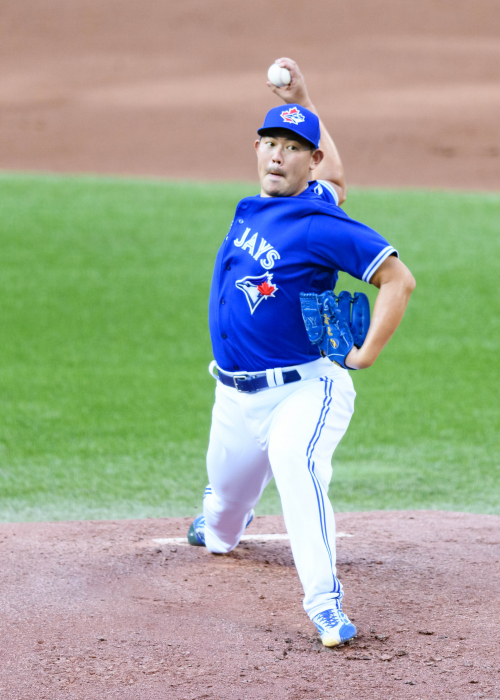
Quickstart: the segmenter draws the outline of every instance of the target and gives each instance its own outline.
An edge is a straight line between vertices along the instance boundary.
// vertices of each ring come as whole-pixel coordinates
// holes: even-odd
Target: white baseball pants
[[[354,409],[355,392],[349,373],[326,359],[321,358],[317,361],[295,367],[305,378],[298,382],[267,389],[253,394],[239,392],[218,382],[207,459],[209,483],[204,496],[205,538],[207,548],[213,553],[227,553],[236,547],[244,531],[250,512],[257,504],[264,489],[274,475],[281,501],[283,513],[295,563],[304,591],[304,609],[311,618],[318,613],[335,606],[335,600],[343,598],[342,586],[336,577],[335,523],[333,510],[328,497],[328,488],[332,473],[331,460],[333,452],[347,429]]]

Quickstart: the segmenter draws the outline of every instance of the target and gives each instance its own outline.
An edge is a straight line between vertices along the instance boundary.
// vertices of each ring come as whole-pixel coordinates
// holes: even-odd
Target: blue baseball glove
[[[330,290],[319,295],[312,293],[300,293],[300,299],[302,314],[309,339],[313,344],[318,346],[321,355],[338,364],[345,369],[351,369],[345,363],[345,359],[353,347],[361,347],[366,337],[370,323],[370,308],[367,296],[363,293],[355,293],[353,297],[349,292],[343,291],[337,296]]]

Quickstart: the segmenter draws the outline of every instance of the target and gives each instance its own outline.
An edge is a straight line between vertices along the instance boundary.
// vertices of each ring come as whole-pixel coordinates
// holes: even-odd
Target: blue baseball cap
[[[263,125],[257,132],[260,135],[264,135],[267,131],[278,128],[290,130],[309,142],[316,148],[319,148],[320,138],[320,124],[317,115],[298,104],[287,104],[270,109],[266,116]]]

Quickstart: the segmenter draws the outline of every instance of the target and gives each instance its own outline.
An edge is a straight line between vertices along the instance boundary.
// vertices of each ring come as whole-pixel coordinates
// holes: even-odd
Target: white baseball
[[[270,82],[277,87],[281,88],[287,86],[291,81],[291,75],[290,71],[286,68],[284,68],[273,62],[268,71],[268,78]]]

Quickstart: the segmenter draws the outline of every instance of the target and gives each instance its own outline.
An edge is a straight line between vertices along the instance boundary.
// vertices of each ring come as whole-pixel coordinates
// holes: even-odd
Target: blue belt
[[[236,389],[240,392],[248,393],[252,393],[277,385],[275,384],[269,384],[266,372],[244,375],[229,375],[218,369],[218,380],[225,385]],[[293,383],[301,380],[301,374],[296,370],[282,371],[283,384]]]

